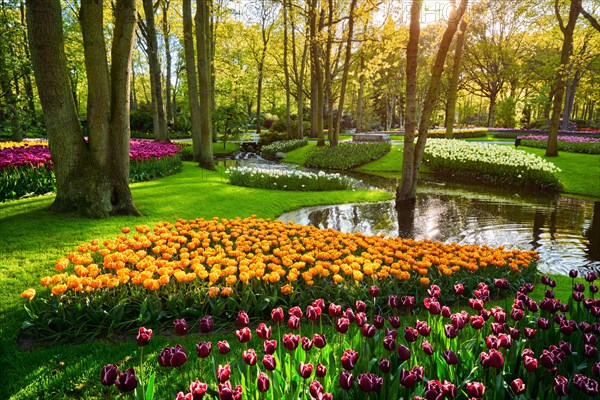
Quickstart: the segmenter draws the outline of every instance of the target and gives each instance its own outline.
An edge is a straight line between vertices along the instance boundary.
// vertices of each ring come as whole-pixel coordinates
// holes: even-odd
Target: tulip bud
[[[266,326],[264,323],[260,323],[257,328],[256,331],[257,334],[261,339],[266,340],[270,339],[271,335],[271,328]]]
[[[339,377],[339,381],[340,387],[344,390],[348,390],[352,387],[353,379],[353,374],[345,370],[342,370]]]
[[[263,349],[265,354],[274,354],[275,351],[277,347],[277,341],[275,340],[265,340],[263,343]]]
[[[118,371],[116,380],[114,382],[117,387],[121,393],[132,392],[138,385],[138,380],[134,368],[129,368],[124,372]]]
[[[229,353],[230,349],[230,347],[227,341],[218,341],[217,344],[218,351],[221,355],[225,355]]]
[[[243,328],[248,326],[249,322],[249,317],[247,313],[245,311],[241,310],[238,313],[237,320],[237,324],[241,327]]]
[[[118,368],[116,364],[108,364],[104,365],[101,371],[100,382],[101,380],[102,385],[106,386],[110,386],[114,384],[118,374]]]
[[[269,371],[273,371],[276,367],[276,359],[270,354],[265,354],[263,357],[262,362],[264,367]]]
[[[314,368],[312,364],[308,363],[309,364],[305,364],[302,362],[300,362],[299,369],[300,376],[304,379],[308,379],[311,375],[313,371]]]
[[[214,322],[212,317],[210,316],[205,316],[201,318],[199,322],[200,332],[206,334],[212,332],[214,328]]]
[[[174,322],[174,328],[175,334],[179,336],[183,336],[187,333],[188,329],[188,325],[185,319],[175,319]]]
[[[326,376],[327,370],[326,366],[320,363],[318,363],[316,369],[316,376],[322,378]]]
[[[260,372],[257,379],[257,388],[261,393],[266,392],[269,388],[270,384],[269,377],[264,372]]]
[[[517,395],[524,393],[525,393],[526,387],[523,381],[519,378],[516,378],[518,379],[514,379],[511,383],[510,386],[514,394]]]
[[[198,342],[196,345],[196,352],[199,358],[207,358],[210,354],[212,347],[212,343],[210,342]]]
[[[277,323],[281,322],[284,318],[284,312],[282,308],[280,307],[276,308],[271,311],[271,317],[274,322]]]
[[[137,343],[139,347],[145,346],[149,344],[152,337],[152,333],[153,333],[152,329],[147,329],[144,327],[140,327],[136,339]]]
[[[324,334],[316,333],[313,336],[313,344],[319,349],[323,349],[326,345],[327,343],[326,338]]]
[[[231,372],[230,365],[226,365],[224,366],[218,365],[217,370],[217,380],[221,383],[223,383],[229,380]]]
[[[242,356],[242,357],[244,361],[247,365],[253,366],[256,364],[257,360],[257,356],[254,349],[248,349],[247,351],[243,351]]]

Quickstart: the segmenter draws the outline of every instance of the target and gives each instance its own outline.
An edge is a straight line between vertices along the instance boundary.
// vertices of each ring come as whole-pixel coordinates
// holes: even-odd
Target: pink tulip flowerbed
[[[600,138],[596,138],[580,136],[558,136],[557,143],[559,151],[593,154],[600,154]],[[527,135],[518,137],[521,141],[521,145],[528,147],[542,148],[546,148],[547,144],[548,136],[540,135]]]
[[[52,170],[52,163],[50,151],[46,144],[14,143],[14,146],[0,148],[0,173],[2,178],[0,182],[0,202],[20,198],[27,196],[45,194],[54,191],[55,180]],[[130,181],[134,182],[152,179],[178,172],[181,168],[180,152],[176,144],[153,141],[132,139],[130,145]]]
[[[431,285],[421,305],[411,295],[380,297],[378,286],[371,286],[366,301],[358,300],[351,307],[316,299],[304,309],[297,307],[271,309],[271,319],[250,327],[247,312],[239,311],[233,334],[215,334],[213,318],[205,315],[191,327],[185,319],[174,320],[174,334],[189,342],[189,335],[199,338],[194,349],[185,348],[174,339],[175,345],[162,348],[152,346],[152,329],[140,328],[136,339],[139,347],[137,354],[104,366],[99,373],[104,395],[119,392],[139,398],[184,399],[416,399],[546,399],[589,398],[598,395],[600,371],[597,344],[600,333],[600,300],[595,298],[598,288],[593,271],[585,276],[586,283],[576,283],[577,272],[572,270],[573,286],[572,296],[566,304],[554,298],[556,282],[547,276],[540,277],[546,297],[536,300],[530,297],[534,284],[524,284],[511,301],[506,296],[504,306],[490,305],[492,294],[509,289],[509,283],[505,278],[479,284],[465,305],[444,305],[444,297],[456,297],[466,289],[459,283],[445,296],[437,285]]]

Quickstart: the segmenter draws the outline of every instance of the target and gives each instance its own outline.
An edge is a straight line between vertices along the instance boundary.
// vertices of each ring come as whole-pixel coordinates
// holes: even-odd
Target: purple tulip
[[[269,377],[264,372],[260,372],[257,379],[257,389],[262,393],[266,392],[269,388],[270,384]]]
[[[190,384],[190,393],[192,396],[192,400],[201,400],[204,396],[207,391],[208,387],[207,383],[203,383],[198,380],[196,380]]]
[[[485,387],[482,383],[478,382],[468,382],[466,385],[466,390],[467,394],[469,397],[478,398],[483,398],[483,397],[485,393]]]
[[[307,364],[302,363],[304,362],[300,362],[299,369],[300,376],[304,379],[308,379],[312,374],[314,368],[312,364],[309,363]]]
[[[170,366],[177,368],[183,365],[187,360],[187,355],[184,348],[181,345],[177,344],[176,346],[172,348],[172,352],[170,360]]]
[[[348,390],[352,387],[353,379],[353,374],[345,370],[342,370],[339,377],[339,381],[340,387],[344,390]]]
[[[376,286],[371,286],[369,289],[369,295],[374,298],[376,298],[378,296],[379,292],[379,288]]]
[[[275,340],[265,340],[263,343],[263,349],[265,354],[274,354],[276,350],[277,346],[277,341]]]
[[[290,351],[292,351],[296,349],[297,348],[300,341],[300,336],[289,333],[288,334],[284,334],[283,339],[283,344],[286,349]]]
[[[225,355],[229,353],[230,349],[229,343],[225,340],[223,341],[218,341],[217,344],[218,351],[221,355]]]
[[[455,352],[451,350],[445,350],[443,354],[443,356],[448,365],[457,365],[459,362],[458,358]]]
[[[317,347],[319,349],[323,349],[326,345],[327,343],[325,335],[320,333],[315,333],[313,336],[313,342],[316,348]]]
[[[315,373],[317,377],[321,378],[325,377],[327,373],[327,369],[326,366],[318,362]]]
[[[383,378],[375,374],[371,373],[362,373],[364,374],[359,374],[357,379],[360,390],[364,392],[375,392],[380,390],[383,385]]]
[[[117,387],[121,393],[132,392],[138,385],[138,380],[134,368],[129,368],[124,372],[118,370],[117,377],[114,383]]]
[[[217,380],[221,383],[223,383],[229,380],[231,372],[230,365],[226,365],[224,366],[218,365],[216,374],[217,376]]]
[[[251,331],[248,327],[245,327],[239,330],[236,330],[236,335],[238,339],[241,343],[246,343],[250,341],[252,336]]]
[[[247,351],[243,351],[242,356],[243,360],[247,365],[254,366],[257,362],[257,357],[256,353],[254,349],[248,349]]]
[[[184,336],[188,331],[188,325],[185,319],[175,319],[174,322],[174,330],[176,335],[180,336]]]
[[[237,320],[237,324],[242,328],[247,327],[249,323],[249,317],[247,313],[243,310],[240,310],[238,313]]]
[[[276,359],[270,354],[265,354],[263,357],[262,362],[263,366],[269,371],[273,371],[276,367]]]
[[[214,329],[214,322],[212,317],[210,316],[205,316],[200,319],[199,324],[201,334],[202,333],[207,334],[213,331]]]
[[[212,347],[212,343],[210,342],[198,342],[196,345],[196,352],[199,358],[206,358],[210,355]]]
[[[153,332],[152,329],[147,329],[144,327],[140,327],[136,338],[137,343],[139,347],[145,346],[149,344],[151,340]]]
[[[351,349],[347,349],[344,353],[341,358],[342,366],[345,369],[349,371],[353,369],[358,359],[358,353],[355,351]]]
[[[402,344],[399,344],[397,348],[397,353],[399,358],[401,362],[403,362],[409,359],[410,359],[410,352],[409,348]]]
[[[104,365],[101,371],[100,382],[101,380],[102,385],[106,386],[110,386],[114,384],[118,374],[118,368],[116,364],[108,364]]]

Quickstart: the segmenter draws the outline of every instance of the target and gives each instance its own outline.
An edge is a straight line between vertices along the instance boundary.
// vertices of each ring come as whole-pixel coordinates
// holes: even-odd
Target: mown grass
[[[287,192],[245,188],[229,185],[223,171],[209,172],[197,168],[194,163],[185,162],[183,171],[179,174],[161,179],[132,185],[133,197],[143,217],[116,217],[104,220],[91,220],[59,215],[48,210],[54,196],[46,196],[5,203],[0,206],[0,230],[2,237],[0,244],[0,296],[3,300],[0,305],[0,398],[30,399],[35,398],[80,398],[87,384],[96,384],[101,366],[105,363],[112,363],[131,353],[131,342],[96,342],[89,344],[63,345],[29,351],[22,351],[18,346],[19,326],[26,317],[20,293],[28,287],[33,287],[40,291],[39,278],[54,272],[55,260],[76,249],[77,245],[93,239],[114,238],[123,226],[152,225],[160,220],[173,222],[178,218],[246,217],[254,214],[263,218],[274,218],[285,212],[305,206],[346,202],[375,201],[389,199],[391,195],[377,191]]]

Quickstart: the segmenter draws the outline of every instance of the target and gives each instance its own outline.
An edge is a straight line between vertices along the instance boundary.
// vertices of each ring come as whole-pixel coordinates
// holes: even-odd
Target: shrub
[[[349,177],[334,173],[327,173],[320,171],[317,173],[305,171],[276,168],[271,169],[250,167],[234,167],[227,170],[231,184],[239,186],[277,190],[298,191],[321,191],[351,189],[354,181]]]
[[[568,136],[558,137],[557,143],[559,151],[578,153],[595,154],[600,154],[600,138],[592,138]],[[546,149],[547,145],[548,136],[539,136],[529,135],[527,136],[519,136],[522,146]]]
[[[427,165],[437,173],[445,176],[480,180],[486,182],[520,186],[528,186],[551,189],[558,189],[560,186],[555,173],[561,171],[555,165],[537,156],[508,146],[494,145],[442,139],[433,139],[426,143],[424,159]]]
[[[271,130],[267,130],[265,131],[261,131],[260,135],[259,144],[262,146],[268,145],[274,142],[287,140],[287,135],[285,131],[281,132],[279,132]]]
[[[265,146],[262,146],[261,151],[263,157],[274,158],[278,152],[288,152],[293,150],[307,145],[308,141],[305,139],[295,139],[292,140],[277,141]]]
[[[453,138],[460,139],[482,137],[486,137],[488,133],[488,128],[477,128],[473,129],[453,129]],[[445,138],[445,134],[446,130],[444,129],[434,129],[436,130],[431,130],[427,133],[428,138]]]
[[[536,129],[513,129],[493,128],[489,130],[495,138],[507,138],[514,139],[523,134],[547,135],[549,134],[548,130]],[[561,130],[557,132],[559,136],[572,136],[595,137],[600,137],[600,131],[596,130],[592,131],[581,131],[577,130],[563,131]]]
[[[152,111],[150,105],[141,105],[136,109],[131,111],[130,116],[130,128],[132,131],[147,132],[153,132],[153,118]]]
[[[346,170],[380,158],[391,150],[391,144],[388,142],[361,143],[355,142],[343,142],[334,147],[326,146],[312,148],[308,153],[306,158],[305,165],[309,167]]]

